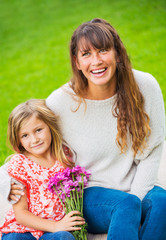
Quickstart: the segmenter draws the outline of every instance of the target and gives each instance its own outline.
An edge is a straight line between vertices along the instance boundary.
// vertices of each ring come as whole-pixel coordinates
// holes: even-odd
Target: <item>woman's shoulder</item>
[[[140,86],[144,85],[142,86],[150,88],[148,87],[150,86],[155,87],[159,87],[159,85],[157,81],[153,75],[149,73],[140,71],[138,70],[133,69],[133,73],[136,81],[138,85],[142,85]]]
[[[46,102],[47,102],[53,99],[57,99],[64,96],[64,95],[68,94],[72,94],[73,92],[73,90],[71,88],[69,83],[65,83],[67,84],[62,85],[60,88],[56,89],[47,97]]]
[[[150,95],[150,96],[155,94],[159,95],[157,94],[161,95],[161,90],[159,84],[153,75],[149,73],[140,71],[138,70],[133,69],[133,73],[136,81],[140,89],[140,90],[143,94],[144,95]]]
[[[65,106],[66,104],[70,104],[70,101],[72,101],[71,95],[72,97],[74,94],[74,92],[70,86],[70,84],[68,83],[55,90],[48,96],[46,100],[46,104],[48,107],[49,108],[53,111],[57,111],[61,109],[62,110]]]

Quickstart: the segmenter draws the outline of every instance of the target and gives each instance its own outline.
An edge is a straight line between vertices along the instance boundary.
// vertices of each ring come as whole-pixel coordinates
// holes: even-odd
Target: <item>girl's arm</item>
[[[77,211],[73,211],[68,214],[59,221],[53,221],[46,219],[44,219],[31,213],[28,209],[27,197],[26,190],[24,190],[24,196],[21,197],[20,201],[19,201],[13,205],[13,208],[15,215],[17,223],[33,229],[40,230],[46,232],[66,231],[72,231],[79,230],[82,228],[75,225],[81,225],[85,224],[85,222],[83,218],[79,216],[74,216],[75,214],[79,214],[81,213]]]

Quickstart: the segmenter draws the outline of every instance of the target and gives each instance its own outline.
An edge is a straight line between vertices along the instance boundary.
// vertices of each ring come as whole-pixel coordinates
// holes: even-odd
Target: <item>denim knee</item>
[[[141,201],[136,195],[130,194],[129,194],[127,198],[123,201],[124,209],[126,206],[126,208],[130,207],[128,208],[133,208],[133,210],[141,212]]]
[[[148,192],[148,193],[144,198],[142,201],[142,206],[143,214],[152,208],[156,210],[156,214],[160,214],[163,215],[163,213],[166,213],[166,191],[160,187],[156,186],[152,189],[152,190]]]
[[[69,232],[65,231],[60,231],[58,232],[52,233],[51,238],[51,239],[58,240],[75,240],[74,236]]]
[[[75,240],[74,236],[69,232],[65,231],[59,231],[58,233],[57,231],[57,235],[60,237],[56,239],[60,240]]]
[[[142,202],[142,226],[139,233],[140,237],[141,240],[150,239],[166,239],[166,203],[166,191],[160,187],[156,186],[151,190],[150,190],[144,198]]]
[[[8,234],[3,233],[2,236],[2,240],[24,240],[22,239],[27,240],[33,240],[37,239],[29,232],[21,233],[17,233],[11,232],[13,233],[6,233]]]

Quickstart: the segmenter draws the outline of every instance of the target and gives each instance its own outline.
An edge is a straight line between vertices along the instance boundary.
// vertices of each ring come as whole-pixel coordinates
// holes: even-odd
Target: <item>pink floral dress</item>
[[[56,172],[62,171],[65,169],[58,163],[60,162],[56,161],[55,165],[51,168],[42,167],[21,154],[17,154],[12,157],[9,163],[8,167],[8,171],[9,175],[21,182],[26,186],[27,194],[28,205],[29,211],[38,216],[46,219],[58,221],[63,217],[65,213],[64,214],[63,208],[57,196],[49,191],[48,186],[49,178],[53,177]],[[19,233],[31,232],[33,236],[37,239],[42,236],[44,232],[35,230],[21,225],[17,223],[14,214],[13,209],[10,209],[6,216],[5,222],[1,228],[0,226],[0,233],[8,233],[12,232]]]

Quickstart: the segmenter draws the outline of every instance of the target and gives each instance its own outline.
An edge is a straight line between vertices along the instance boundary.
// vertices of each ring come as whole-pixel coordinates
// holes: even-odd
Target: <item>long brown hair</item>
[[[142,152],[146,145],[146,140],[150,133],[149,118],[147,114],[144,110],[144,99],[135,80],[132,70],[130,61],[125,48],[118,34],[114,28],[106,21],[102,19],[97,18],[85,23],[84,23],[77,28],[73,34],[70,45],[70,55],[72,68],[73,72],[73,76],[71,80],[71,87],[79,98],[81,104],[84,94],[88,87],[88,82],[86,78],[81,71],[77,68],[76,61],[79,45],[79,44],[82,39],[87,40],[84,43],[87,50],[91,45],[96,49],[109,49],[113,48],[116,53],[116,58],[118,59],[116,69],[116,91],[117,97],[113,109],[112,109],[114,117],[117,117],[117,133],[116,140],[120,148],[122,153],[126,151],[127,147],[127,136],[129,131],[132,141],[132,148],[135,156],[138,150]]]
[[[49,127],[51,134],[52,139],[51,144],[51,153],[53,157],[56,157],[61,164],[66,167],[70,167],[74,165],[74,163],[67,158],[63,150],[63,140],[59,127],[59,117],[54,114],[45,104],[45,100],[39,99],[31,99],[27,101],[18,105],[18,106],[14,108],[9,117],[8,122],[8,139],[14,151],[24,154],[25,150],[22,146],[20,142],[19,133],[20,129],[24,122],[34,115],[39,119],[43,121]]]

